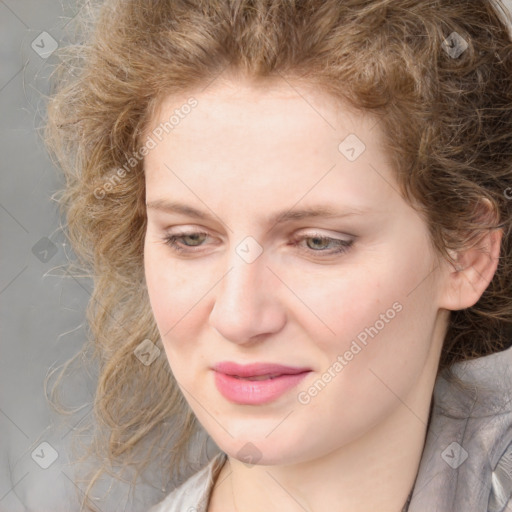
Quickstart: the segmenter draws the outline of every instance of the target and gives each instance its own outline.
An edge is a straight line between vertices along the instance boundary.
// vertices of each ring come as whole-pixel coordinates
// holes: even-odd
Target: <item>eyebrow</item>
[[[370,211],[358,208],[352,208],[351,210],[343,211],[337,209],[331,206],[322,205],[295,210],[289,209],[280,211],[265,219],[267,222],[272,225],[298,220],[313,218],[339,218],[356,215],[362,215]],[[176,213],[204,220],[213,220],[216,216],[182,203],[164,200],[159,200],[151,201],[146,204],[147,209],[154,209],[170,213]]]

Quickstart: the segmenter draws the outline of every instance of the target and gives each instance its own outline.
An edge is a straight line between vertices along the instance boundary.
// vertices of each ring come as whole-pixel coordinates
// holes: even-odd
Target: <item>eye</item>
[[[314,254],[314,253],[322,255],[329,255],[347,252],[353,243],[353,240],[337,239],[338,238],[327,237],[318,233],[311,233],[294,238],[293,245],[297,246],[301,249]],[[302,241],[306,241],[306,247],[300,245]]]
[[[193,251],[187,251],[187,248],[199,247],[206,237],[208,237],[208,233],[202,232],[186,232],[173,235],[167,235],[164,239],[165,243],[177,252],[195,252]],[[176,241],[181,240],[185,242],[185,248]]]
[[[316,256],[325,256],[347,252],[353,243],[353,240],[349,240],[327,237],[318,233],[312,233],[292,238],[291,245]],[[200,231],[190,231],[164,236],[164,242],[174,251],[178,253],[190,253],[199,252],[193,248],[198,248],[206,244],[202,243],[209,237],[208,233]],[[300,243],[306,241],[306,247]]]

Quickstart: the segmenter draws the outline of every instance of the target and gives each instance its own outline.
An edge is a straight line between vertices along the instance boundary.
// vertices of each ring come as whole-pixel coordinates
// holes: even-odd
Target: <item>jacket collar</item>
[[[512,493],[512,347],[504,351],[487,356],[453,365],[450,371],[465,384],[463,386],[450,379],[448,369],[438,375],[434,389],[432,411],[424,449],[408,512],[443,511],[486,512],[501,512],[505,507]]]

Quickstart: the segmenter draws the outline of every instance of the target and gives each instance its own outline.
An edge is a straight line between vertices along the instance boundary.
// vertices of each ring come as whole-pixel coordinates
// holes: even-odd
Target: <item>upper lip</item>
[[[244,377],[248,377],[268,375],[292,375],[301,373],[312,370],[310,368],[302,367],[294,367],[271,363],[255,363],[243,365],[232,362],[221,362],[214,365],[212,369],[218,372],[233,376]]]

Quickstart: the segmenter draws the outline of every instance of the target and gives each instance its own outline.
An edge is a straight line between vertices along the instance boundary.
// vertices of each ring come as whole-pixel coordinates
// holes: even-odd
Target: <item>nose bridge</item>
[[[210,323],[222,336],[231,341],[241,343],[246,342],[258,335],[274,331],[282,324],[283,316],[272,289],[273,285],[272,279],[273,275],[267,267],[267,259],[262,252],[255,257],[255,247],[251,245],[252,241],[244,240],[232,251],[228,260],[227,271],[219,284],[215,289],[213,309],[210,314]]]
[[[261,296],[264,291],[264,282],[266,281],[264,273],[269,271],[265,267],[264,260],[261,256],[249,263],[239,256],[236,249],[229,260],[229,269],[219,286],[216,296],[216,307],[225,310],[229,310],[234,314],[242,316],[247,313],[254,313],[260,302]]]

